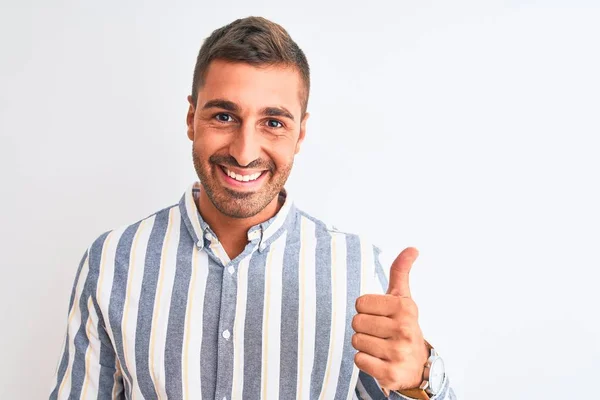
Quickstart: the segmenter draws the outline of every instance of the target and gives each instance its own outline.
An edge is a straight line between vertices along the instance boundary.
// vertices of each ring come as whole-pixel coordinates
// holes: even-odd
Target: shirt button
[[[231,335],[229,331],[230,330],[225,330],[223,333],[223,337],[227,340],[229,339]]]
[[[235,271],[234,267],[233,266],[229,266],[228,269],[228,271],[232,276]]]
[[[212,241],[213,237],[210,233],[207,232],[205,235],[205,238],[210,241]]]
[[[198,241],[196,244],[198,248],[202,248],[203,246],[203,245],[202,241]]]

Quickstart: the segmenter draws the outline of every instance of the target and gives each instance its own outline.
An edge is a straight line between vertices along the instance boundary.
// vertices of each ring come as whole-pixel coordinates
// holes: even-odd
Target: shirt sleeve
[[[375,378],[360,370],[355,393],[357,397],[362,400],[378,400],[386,398],[380,386]],[[374,263],[374,274],[373,278],[375,281],[371,287],[376,288],[379,293],[385,293],[388,285],[389,267],[385,270],[381,264],[380,257],[381,250],[375,246],[373,248],[374,255],[373,259]],[[449,383],[449,378],[446,376],[439,394],[431,398],[431,400],[456,400],[456,397]],[[388,398],[392,400],[415,400],[392,390]]]
[[[95,298],[95,292],[97,284],[97,270],[90,268],[90,254],[95,250],[93,245],[85,254],[80,263],[75,279],[69,305],[66,336],[53,382],[53,386],[50,396],[50,400],[68,399],[82,399],[87,398],[121,400],[125,399],[123,388],[121,368],[110,339],[104,326],[104,321]]]

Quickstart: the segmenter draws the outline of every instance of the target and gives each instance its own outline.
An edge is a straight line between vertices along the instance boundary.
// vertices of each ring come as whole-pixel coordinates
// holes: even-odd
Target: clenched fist
[[[410,247],[402,251],[391,266],[388,290],[385,295],[369,294],[359,297],[356,302],[357,313],[352,322],[352,326],[356,333],[352,336],[352,345],[358,352],[355,356],[355,363],[359,369],[375,378],[384,389],[397,390],[417,388],[422,383],[424,367],[429,356],[429,351],[418,323],[418,309],[411,297],[409,283],[409,274],[413,264],[418,256],[418,250]]]

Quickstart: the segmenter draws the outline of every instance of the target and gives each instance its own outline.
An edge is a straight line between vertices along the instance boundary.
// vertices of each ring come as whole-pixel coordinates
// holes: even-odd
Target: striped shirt
[[[378,249],[356,235],[339,232],[296,208],[286,194],[283,206],[273,218],[248,230],[248,244],[240,255],[231,261],[216,236],[200,215],[196,206],[200,185],[196,182],[184,194],[179,202],[134,224],[104,233],[87,250],[79,266],[70,300],[67,331],[50,399],[205,399],[232,400],[251,399],[379,399],[384,397],[376,381],[355,366],[351,324],[358,296],[387,289],[387,279],[378,259]],[[439,400],[454,397],[446,379]]]

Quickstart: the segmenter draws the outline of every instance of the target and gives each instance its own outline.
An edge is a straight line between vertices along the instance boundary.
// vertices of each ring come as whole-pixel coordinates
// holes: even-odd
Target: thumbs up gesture
[[[409,282],[409,274],[413,264],[418,256],[418,250],[410,247],[402,251],[393,263],[390,270],[389,286],[386,295],[369,294],[359,297],[356,302],[357,313],[351,323],[355,333],[352,337],[352,345],[358,352],[355,356],[355,363],[358,368],[376,379],[384,389],[397,390],[417,388],[422,383],[424,367],[430,355],[418,323],[418,309],[411,297]]]

